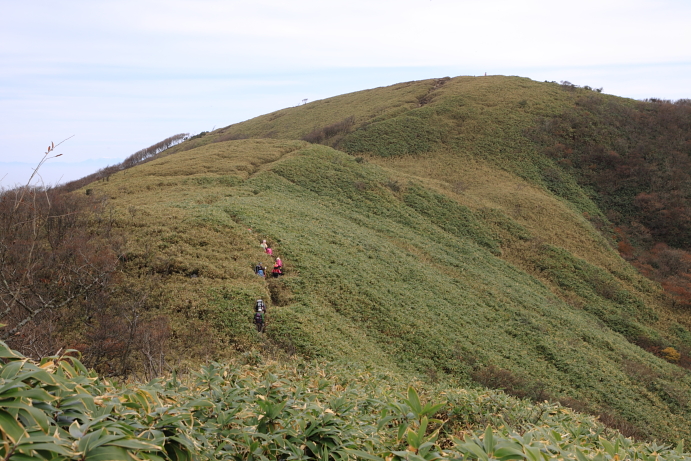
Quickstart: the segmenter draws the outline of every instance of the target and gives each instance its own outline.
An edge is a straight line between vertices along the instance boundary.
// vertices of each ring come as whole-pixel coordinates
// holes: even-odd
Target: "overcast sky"
[[[640,99],[654,97],[670,99],[691,98],[691,0],[607,0],[568,2],[533,0],[295,0],[291,1],[179,0],[59,0],[0,0],[0,168],[1,186],[8,187],[27,178],[48,144],[75,135],[58,149],[62,156],[43,170],[46,183],[75,179],[179,132],[199,133],[299,103],[404,81],[447,76],[495,74],[525,76],[539,81],[552,80],[604,88],[605,93]]]

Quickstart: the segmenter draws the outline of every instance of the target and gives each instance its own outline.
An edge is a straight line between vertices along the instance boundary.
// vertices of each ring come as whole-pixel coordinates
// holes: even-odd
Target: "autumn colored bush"
[[[676,363],[679,362],[681,355],[676,349],[670,346],[662,350],[661,351],[662,357],[666,360],[672,363]]]
[[[615,226],[618,248],[622,256],[633,263],[645,275],[661,283],[676,305],[691,307],[691,253],[691,178],[691,106],[684,100],[675,102],[653,98],[632,104],[592,94],[578,98],[574,107],[541,124],[537,130],[544,134],[533,138],[542,142],[544,153],[555,161],[561,170],[574,176],[580,184],[595,189],[594,199]]]

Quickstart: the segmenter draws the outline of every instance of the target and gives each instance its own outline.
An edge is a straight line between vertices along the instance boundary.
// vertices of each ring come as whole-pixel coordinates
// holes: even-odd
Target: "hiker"
[[[262,333],[264,329],[264,325],[265,321],[264,316],[264,311],[260,309],[255,313],[254,318],[254,322],[256,326],[258,332]]]
[[[275,263],[276,261],[276,265],[278,265],[278,267],[282,268],[282,261],[279,256],[278,258],[277,256]]]
[[[265,269],[261,263],[262,262],[258,262],[254,269],[255,274],[258,274],[260,270],[261,271],[265,271]]]
[[[272,271],[272,275],[274,278],[278,278],[279,276],[283,275],[281,268],[278,264],[275,264]]]
[[[260,310],[265,312],[266,310],[266,306],[262,299],[257,299],[256,303],[255,304],[255,312],[259,312]]]
[[[272,249],[268,247],[267,247],[265,251],[266,251],[266,253],[270,256],[272,256]]]
[[[268,247],[268,245],[265,239],[264,239],[260,245],[260,247],[266,251],[266,250]]]

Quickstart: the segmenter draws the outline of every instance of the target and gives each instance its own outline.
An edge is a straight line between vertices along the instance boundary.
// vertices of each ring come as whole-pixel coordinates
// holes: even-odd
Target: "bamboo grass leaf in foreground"
[[[399,375],[374,373],[348,365],[296,362],[281,365],[270,363],[259,366],[209,364],[194,375],[182,380],[176,377],[151,381],[147,384],[117,385],[85,369],[77,359],[69,356],[51,357],[35,363],[0,343],[0,435],[0,457],[5,460],[54,459],[98,460],[287,459],[343,460],[348,459],[389,460],[488,459],[537,461],[548,459],[598,460],[603,459],[690,460],[681,443],[675,447],[653,443],[637,443],[605,428],[592,419],[557,405],[541,404],[541,408],[494,391],[441,390],[433,387],[407,388]],[[535,413],[542,415],[536,424]]]

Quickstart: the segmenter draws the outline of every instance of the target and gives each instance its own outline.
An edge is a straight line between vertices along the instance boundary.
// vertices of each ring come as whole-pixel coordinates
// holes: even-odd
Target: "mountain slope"
[[[459,175],[469,175],[468,185],[456,190],[445,181],[388,164],[377,165],[327,147],[296,141],[248,139],[213,143],[165,157],[114,175],[108,181],[92,185],[92,193],[105,193],[119,212],[118,220],[129,236],[129,251],[123,268],[132,281],[157,278],[162,286],[153,315],[166,314],[171,320],[176,360],[219,358],[264,344],[250,323],[253,301],[257,295],[271,299],[266,337],[275,344],[308,357],[346,358],[377,367],[444,380],[448,377],[497,385],[536,398],[550,396],[629,425],[631,431],[668,439],[685,436],[689,377],[680,369],[642,350],[625,339],[636,335],[669,336],[670,317],[655,300],[661,291],[624,262],[574,206],[522,178],[481,160],[455,160]],[[258,260],[269,262],[257,244],[265,237],[286,263],[287,275],[277,281],[259,279],[251,270]]]
[[[669,397],[688,393],[687,377],[680,381],[678,368],[640,350],[603,323],[602,318],[622,328],[637,328],[654,334],[655,315],[634,286],[637,282],[634,270],[620,274],[621,280],[558,247],[534,241],[529,230],[496,208],[471,209],[413,181],[404,183],[376,165],[358,163],[352,157],[329,148],[297,142],[250,140],[220,143],[148,163],[97,186],[122,212],[122,223],[130,232],[129,273],[147,277],[159,275],[165,288],[159,308],[172,317],[179,355],[219,358],[227,354],[227,346],[244,349],[261,344],[249,320],[254,296],[272,297],[267,336],[285,348],[306,355],[332,359],[349,357],[364,363],[440,379],[446,374],[467,380],[488,373],[487,366],[503,368],[529,383],[538,383],[554,395],[581,401],[595,411],[616,413],[659,436],[677,434],[686,412],[677,413],[683,404]],[[535,260],[563,286],[569,286],[590,304],[565,303],[537,278],[500,257],[503,245],[512,239],[537,245]],[[288,266],[286,278],[267,284],[251,272],[254,261],[264,259],[257,242],[265,235]],[[611,299],[598,294],[598,276],[615,287]],[[656,376],[654,389],[636,373],[642,369]]]

